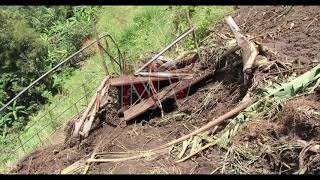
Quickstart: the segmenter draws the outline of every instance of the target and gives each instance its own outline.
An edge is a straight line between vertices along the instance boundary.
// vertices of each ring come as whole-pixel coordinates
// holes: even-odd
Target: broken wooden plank
[[[177,86],[171,91],[170,92],[166,97],[167,98],[168,98],[175,95],[177,93],[188,88],[205,79],[211,75],[212,75],[212,72],[206,71],[208,72],[205,72],[201,75],[193,79],[192,81],[188,80],[180,81],[184,83],[182,83]]]
[[[152,81],[156,81],[169,80],[169,78],[163,77],[139,77],[126,75],[122,75],[124,76],[117,77],[110,79],[110,85],[113,86],[118,86],[134,84],[146,83],[150,80]]]
[[[124,111],[124,120],[127,121],[128,121],[132,119],[145,112],[150,108],[154,106],[156,103],[156,101],[154,101],[154,97],[150,97],[148,99],[144,100],[138,104],[135,105],[128,109],[129,110]],[[175,83],[174,83],[168,86],[160,92],[154,95],[155,97],[156,95],[156,99],[159,99],[160,102],[162,102],[164,96],[168,94],[170,92],[172,87],[176,86],[179,82]]]
[[[77,137],[79,134],[80,129],[82,125],[87,117],[89,113],[95,104],[96,98],[99,93],[97,92],[100,92],[105,85],[105,84],[108,80],[110,76],[106,76],[104,80],[102,81],[100,85],[97,89],[97,91],[91,100],[82,116],[79,120],[75,122],[74,130],[73,135],[73,137]]]
[[[99,110],[101,106],[101,101],[106,93],[108,93],[109,87],[110,87],[110,83],[107,83],[106,87],[102,89],[101,94],[100,93],[98,97],[97,95],[97,98],[96,103],[97,101],[95,108],[93,110],[89,120],[84,123],[83,130],[81,131],[81,135],[85,138],[89,135],[89,131],[91,130],[92,125],[97,113]]]
[[[179,77],[185,79],[191,79],[193,78],[193,74],[188,73],[184,73],[168,72],[139,72],[138,75],[151,77],[168,78],[175,78]]]
[[[154,95],[161,102],[169,98],[179,92],[203,80],[213,73],[210,72],[205,72],[204,74],[198,77],[193,80],[183,80],[176,83],[174,83],[166,87],[161,91],[158,93]],[[147,111],[150,108],[158,104],[154,101],[154,97],[149,97],[148,99],[144,100],[138,104],[135,105],[125,111],[124,112],[124,121],[128,121]]]

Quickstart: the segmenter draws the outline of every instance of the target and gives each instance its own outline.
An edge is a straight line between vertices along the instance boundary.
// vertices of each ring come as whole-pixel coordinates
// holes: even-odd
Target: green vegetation
[[[111,34],[117,41],[120,47],[130,62],[142,57],[145,53],[156,52],[167,45],[183,32],[189,28],[189,24],[187,18],[187,14],[189,11],[192,22],[196,24],[197,29],[196,31],[198,39],[201,39],[208,34],[208,30],[213,29],[215,24],[220,21],[224,14],[231,11],[233,7],[225,6],[171,6],[173,7],[163,6],[158,7],[150,6],[127,6],[123,7],[119,6],[115,6],[111,7],[104,7],[98,11],[99,15],[98,31],[105,31]],[[181,48],[194,48],[191,38],[188,38],[184,44],[178,44],[178,50],[184,50]]]
[[[65,58],[80,48],[81,44],[91,34],[90,19],[90,13],[96,13],[98,17],[97,29],[99,33],[107,32],[113,36],[128,61],[133,66],[137,59],[142,58],[146,53],[157,52],[189,27],[187,16],[188,11],[191,19],[197,26],[196,34],[199,39],[204,38],[214,25],[221,20],[224,14],[232,10],[232,7],[218,6],[197,6],[193,7],[187,6],[172,7],[164,6],[157,7],[149,6],[107,6],[103,7],[23,7],[0,8],[1,49],[0,56],[0,102],[5,103],[13,97],[31,82]],[[0,114],[1,119],[0,124],[0,142],[1,154],[0,159],[1,163],[14,162],[24,154],[33,150],[44,142],[57,128],[84,108],[100,82],[103,78],[102,70],[100,66],[99,56],[94,54],[88,57],[78,57],[76,62],[72,62],[51,75],[21,98],[5,113]],[[194,48],[191,38],[188,38],[175,49],[179,51],[190,48]],[[78,62],[84,59],[80,67]],[[111,47],[112,52],[116,50]],[[18,148],[23,143],[23,147]],[[0,164],[4,168],[5,164]]]
[[[91,32],[88,25],[90,12],[91,8],[77,7],[0,7],[0,19],[1,23],[0,27],[1,35],[0,70],[1,74],[0,79],[0,105],[5,104],[24,88],[41,75],[50,69],[64,58],[71,54],[79,48],[83,38]],[[61,82],[57,76],[53,76],[53,78],[44,78],[36,88],[32,88],[22,97],[17,100],[16,104],[24,108],[30,115],[39,109],[39,105],[44,104],[48,102],[48,96],[54,95],[60,90]],[[6,117],[14,120],[8,121],[0,126],[0,132],[11,133],[6,131],[11,127],[22,129],[28,122],[28,118],[20,112],[15,112],[16,116]],[[10,108],[8,108],[2,115],[10,112]]]

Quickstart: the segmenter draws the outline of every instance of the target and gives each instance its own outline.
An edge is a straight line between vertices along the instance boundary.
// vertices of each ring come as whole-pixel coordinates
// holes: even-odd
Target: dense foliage
[[[80,7],[58,6],[48,7],[42,6],[34,7],[26,6],[18,7],[1,7],[0,10],[0,107],[7,102],[29,84],[62,60],[77,50],[80,46],[83,40],[90,32],[90,15],[96,9],[91,7]],[[56,94],[62,83],[61,78],[55,75],[44,79],[40,84],[31,89],[8,108],[0,114],[0,132],[5,134],[9,127],[22,128],[27,122],[26,115],[37,110],[41,104],[45,103],[49,96]]]

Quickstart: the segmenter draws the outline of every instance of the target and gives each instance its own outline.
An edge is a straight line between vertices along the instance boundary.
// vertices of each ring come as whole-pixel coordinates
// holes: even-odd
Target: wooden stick
[[[215,119],[213,119],[208,123],[200,128],[192,132],[187,135],[180,137],[180,138],[168,143],[164,145],[154,149],[155,150],[161,149],[176,144],[189,138],[193,136],[203,132],[215,126],[220,124],[227,119],[237,114],[241,111],[247,107],[251,104],[253,100],[250,98],[246,98],[242,101],[243,102],[230,111],[219,117]]]
[[[98,88],[96,93],[91,100],[85,111],[82,116],[79,120],[75,122],[75,128],[73,133],[73,137],[77,137],[79,134],[80,129],[82,125],[87,117],[90,111],[93,107],[95,103],[96,99],[97,96],[99,91],[101,91],[101,89],[102,89],[109,78],[109,76],[106,76],[104,80],[102,82]]]
[[[161,116],[164,117],[164,113],[161,102],[158,97],[154,95],[158,93],[157,92],[154,86],[152,81],[150,80],[149,79],[148,83],[153,94],[152,96],[151,96],[156,103],[158,103],[158,105],[161,111]]]
[[[182,159],[181,159],[175,162],[178,163],[182,162],[190,158],[196,154],[214,145],[218,143],[215,141],[210,143],[209,143],[199,149],[194,152],[193,152],[187,156]]]
[[[121,158],[99,159],[88,159],[87,162],[119,162],[124,161],[131,160],[144,157],[150,156],[155,154],[159,153],[163,152],[161,153],[167,152],[166,149],[160,149],[162,150],[154,151],[146,151],[134,156]]]
[[[82,133],[81,131],[81,135],[85,138],[89,135],[89,131],[90,131],[92,125],[97,113],[101,106],[101,101],[104,96],[105,92],[108,91],[109,87],[110,87],[110,83],[106,83],[108,84],[103,88],[101,92],[98,92],[96,99],[96,103],[95,107],[92,111],[89,121],[85,122],[83,128]]]
[[[250,105],[253,101],[248,95],[239,105],[230,111],[219,117],[215,119],[214,119],[205,125],[198,129],[192,132],[187,135],[181,137],[157,148],[151,150],[145,151],[144,155],[141,151],[140,154],[134,156],[122,158],[106,159],[89,159],[88,162],[118,162],[135,159],[139,158],[144,157],[147,155],[145,154],[151,155],[156,154],[157,150],[161,152],[166,149],[173,145],[183,141],[193,136],[203,132],[217,125],[218,125],[227,119],[232,117]],[[208,146],[209,145],[202,147],[204,148]]]
[[[244,67],[243,69],[245,70],[252,67],[253,63],[255,59],[258,54],[258,52],[256,48],[254,43],[249,41],[245,36],[240,33],[240,29],[239,28],[231,16],[229,16],[225,18],[226,22],[229,26],[236,38],[238,44],[243,51],[243,59]]]

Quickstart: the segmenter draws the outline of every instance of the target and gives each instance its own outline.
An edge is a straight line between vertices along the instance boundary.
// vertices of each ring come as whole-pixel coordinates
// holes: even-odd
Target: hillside
[[[2,8],[1,16],[4,21],[1,27],[6,36],[3,40],[3,50],[1,56],[6,61],[1,61],[1,83],[0,100],[2,105],[6,103],[34,80],[54,66],[60,63],[77,50],[84,47],[94,39],[91,24],[90,14],[96,14],[98,34],[108,33],[113,37],[128,61],[130,67],[134,66],[139,59],[144,56],[160,49],[168,43],[176,36],[187,28],[186,12],[192,10],[191,19],[197,22],[199,28],[196,32],[200,38],[209,32],[207,24],[214,25],[226,12],[231,11],[232,7],[203,6],[199,7],[183,6],[179,7],[157,6],[107,6],[93,7],[85,6],[79,7],[61,6],[43,7],[45,6],[31,7],[18,7]],[[0,171],[6,171],[7,167],[15,163],[18,159],[40,147],[59,143],[64,140],[61,132],[65,123],[84,109],[99,83],[103,78],[103,71],[98,53],[96,53],[96,48],[92,46],[71,59],[35,84],[18,98],[15,102],[11,103],[0,112],[0,140],[1,144]],[[180,44],[179,51],[190,48],[190,41]],[[113,56],[117,55],[113,44],[109,44]],[[117,72],[112,64],[108,64],[111,73]],[[26,18],[19,18],[22,14]],[[104,38],[101,43],[106,43]]]
[[[146,116],[137,119],[123,128],[119,126],[114,127],[109,124],[118,120],[116,108],[111,106],[105,109],[104,116],[100,117],[99,122],[86,139],[80,140],[76,143],[70,139],[73,120],[66,128],[66,140],[58,145],[43,148],[35,151],[23,158],[11,172],[18,173],[60,173],[68,167],[71,173],[134,174],[140,173],[147,174],[292,174],[319,174],[320,104],[319,78],[320,46],[320,32],[319,7],[307,6],[256,6],[252,7],[241,7],[230,14],[238,25],[242,33],[247,35],[259,48],[260,55],[267,58],[267,62],[258,65],[254,68],[253,83],[246,91],[252,98],[253,103],[244,110],[210,129],[167,147],[166,144],[192,132],[238,107],[243,97],[244,80],[242,58],[242,51],[235,50],[225,54],[230,48],[230,44],[235,43],[234,35],[225,21],[221,19],[218,25],[207,23],[203,26],[213,26],[207,33],[199,34],[201,59],[196,60],[194,73],[198,75],[208,71],[212,72],[211,76],[195,86],[191,94],[185,98],[172,102],[162,103],[167,109],[163,118],[157,109]],[[126,33],[115,35],[124,49],[128,48],[129,57],[138,58],[138,54],[145,56],[144,52],[156,51],[172,40],[150,33],[150,40],[158,37],[161,43],[157,45],[149,44],[145,46],[136,46],[131,49],[133,41],[138,44],[139,38],[130,39],[126,37],[149,37],[135,34],[141,28],[142,33],[152,32],[152,29],[144,29],[140,23],[135,27],[130,28]],[[91,162],[89,167],[85,162],[94,159],[101,162]],[[72,163],[77,168],[71,168]],[[165,22],[161,27],[166,27]],[[146,20],[149,24],[153,22]],[[176,54],[172,53],[170,57]]]

